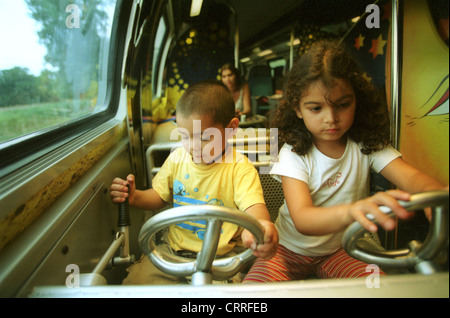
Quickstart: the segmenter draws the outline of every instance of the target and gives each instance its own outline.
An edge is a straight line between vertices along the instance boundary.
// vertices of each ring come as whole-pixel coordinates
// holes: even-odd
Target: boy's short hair
[[[182,116],[201,115],[210,115],[214,123],[221,123],[225,128],[235,116],[235,106],[233,98],[227,87],[221,82],[213,80],[206,80],[194,84],[185,91],[178,102],[176,112]]]

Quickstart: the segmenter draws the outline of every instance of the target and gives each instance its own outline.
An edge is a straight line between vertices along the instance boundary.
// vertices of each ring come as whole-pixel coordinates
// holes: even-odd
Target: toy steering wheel
[[[342,241],[344,250],[351,256],[370,264],[375,264],[389,268],[410,268],[414,267],[416,271],[425,274],[430,274],[440,270],[435,263],[432,261],[442,249],[447,247],[449,236],[449,217],[448,213],[449,199],[449,193],[446,191],[431,191],[412,195],[409,201],[398,201],[406,210],[411,211],[431,207],[432,209],[432,218],[427,237],[423,243],[412,241],[409,243],[409,247],[401,250],[391,250],[387,251],[383,250],[367,250],[357,245],[358,240],[367,231],[356,221],[348,227],[343,236]],[[394,217],[394,213],[387,207],[380,207],[380,210],[389,215]],[[368,215],[369,219],[372,216]]]
[[[143,226],[139,234],[139,241],[141,248],[155,266],[166,273],[179,277],[184,277],[192,275],[192,284],[196,285],[211,284],[213,278],[217,280],[225,280],[232,277],[237,273],[249,262],[255,259],[252,249],[248,249],[241,253],[231,257],[214,260],[219,241],[221,229],[223,222],[227,222],[236,224],[250,231],[255,237],[257,243],[263,242],[263,228],[255,218],[236,209],[207,205],[191,205],[173,208],[162,212],[149,219]],[[190,259],[167,253],[159,249],[155,244],[153,238],[162,229],[172,224],[197,220],[202,220],[206,221],[206,230],[202,247],[195,260]]]

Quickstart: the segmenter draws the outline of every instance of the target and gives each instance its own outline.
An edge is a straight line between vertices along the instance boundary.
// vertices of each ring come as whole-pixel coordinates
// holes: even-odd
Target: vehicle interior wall
[[[71,264],[76,265],[81,272],[90,272],[113,241],[117,230],[117,206],[113,204],[109,198],[109,186],[115,176],[124,176],[133,170],[126,124],[127,96],[130,92],[122,88],[121,75],[124,52],[123,48],[132,4],[119,2],[120,14],[116,15],[118,27],[117,38],[111,41],[110,53],[111,65],[107,90],[111,93],[108,100],[114,106],[118,106],[116,115],[88,131],[0,180],[2,190],[0,231],[1,235],[0,258],[0,297],[26,296],[30,292],[32,287],[41,284],[53,284],[64,285],[69,274],[66,267]],[[120,281],[124,268],[115,271],[106,271],[105,275],[112,281]],[[138,230],[143,223],[144,215],[140,213],[136,214],[131,210],[131,219]],[[133,253],[139,254],[137,242],[133,241],[130,246]],[[132,228],[131,235],[137,237]]]
[[[129,153],[126,139],[123,139],[114,147],[79,180],[45,211],[45,214],[38,219],[17,238],[2,250],[0,265],[2,272],[0,283],[1,297],[25,297],[30,293],[33,287],[41,285],[67,285],[66,280],[71,272],[66,268],[71,265],[76,265],[80,273],[88,273],[92,271],[115,238],[118,228],[118,207],[109,200],[109,185],[114,177],[128,173],[130,169]],[[125,274],[124,268],[116,266],[114,270],[106,269],[103,273],[106,279],[112,283],[119,283]],[[143,213],[135,213],[130,211],[132,225],[137,223],[137,227],[143,223]],[[138,256],[139,250],[137,245],[133,240],[130,247],[133,254]],[[131,230],[131,236],[135,237],[138,234]]]
[[[402,62],[401,84],[399,130],[399,149],[406,161],[445,184],[449,183],[449,130],[448,89],[449,50],[448,43],[448,1],[433,1],[420,0],[416,1],[404,1],[403,6],[402,50],[400,58]],[[419,215],[411,224],[404,222],[399,223],[398,246],[403,246],[414,237],[419,237],[428,231],[428,221]],[[443,258],[444,266],[448,271],[448,256]]]
[[[124,79],[120,104],[120,132],[109,141],[110,148],[101,155],[96,163],[91,165],[45,209],[45,213],[0,251],[0,296],[27,295],[33,286],[44,284],[64,285],[67,277],[66,265],[77,264],[82,272],[90,271],[112,241],[117,230],[117,207],[109,199],[108,188],[113,178],[131,173],[139,174],[138,187],[149,187],[150,181],[147,175],[146,150],[153,144],[170,141],[164,124],[175,127],[173,120],[177,100],[188,85],[202,79],[220,79],[219,70],[221,65],[235,59],[234,44],[235,20],[234,11],[238,12],[237,21],[244,21],[238,16],[244,13],[259,21],[267,7],[258,4],[258,0],[244,1],[207,1],[202,16],[188,19],[188,1],[143,1],[135,3],[126,10],[132,12],[128,30],[126,57],[123,68]],[[270,117],[270,110],[276,107],[280,97],[277,90],[292,61],[307,50],[313,42],[321,39],[346,37],[346,43],[357,55],[365,54],[365,64],[376,68],[377,73],[368,73],[375,83],[380,83],[380,90],[387,90],[385,68],[388,60],[389,8],[382,4],[382,28],[369,31],[362,22],[356,27],[348,21],[351,17],[363,14],[367,0],[353,6],[347,3],[343,6],[335,7],[328,2],[310,0],[295,7],[292,1],[286,1],[280,10],[286,10],[284,21],[272,20],[257,34],[249,35],[245,25],[237,25],[241,33],[239,59],[250,56],[250,62],[239,62],[246,80],[252,82],[252,69],[263,66],[269,90],[260,95],[253,89],[254,113]],[[425,46],[418,43],[410,49],[405,46],[413,40],[417,28],[431,32],[436,49],[442,57],[430,72],[437,74],[427,87],[428,92],[419,98],[415,95],[402,97],[403,105],[416,98],[416,110],[405,112],[402,123],[401,147],[408,159],[420,162],[424,151],[430,154],[425,170],[436,167],[436,173],[448,178],[448,31],[446,47],[440,42],[430,14],[421,28],[416,18],[404,22],[413,28],[405,28],[404,67],[420,72],[423,68],[411,67],[416,60],[407,54]],[[160,18],[164,13],[168,18],[167,23],[177,29],[163,62],[162,95],[155,95],[152,62],[154,55],[154,43]],[[137,240],[138,233],[143,223],[153,212],[144,213],[131,208],[131,253],[137,258],[141,255]],[[111,283],[119,283],[125,274],[125,266],[120,266],[112,271],[106,270],[104,274]],[[447,91],[447,113],[424,113],[422,107],[427,100],[433,100],[427,109],[431,111],[441,105]],[[415,18],[417,12],[423,12],[428,4],[426,0],[419,0],[419,5],[405,8],[405,13]],[[272,55],[257,57],[257,46],[261,52],[265,47],[275,48],[282,44],[283,48]],[[280,30],[275,38],[263,39],[274,28]],[[435,150],[417,150],[417,144],[433,146]],[[404,88],[408,79],[422,77],[412,74],[404,77]],[[161,163],[167,155],[167,150],[156,159]],[[252,5],[255,12],[245,11],[244,5]],[[290,55],[288,42],[294,45],[293,56]],[[59,167],[50,174],[63,175]],[[291,39],[291,34],[300,40],[295,45]],[[421,87],[423,82],[413,83],[411,87]],[[286,62],[282,65],[274,63],[280,59]],[[425,33],[424,39],[430,39],[429,33]],[[424,135],[423,130],[435,133]],[[416,90],[403,89],[405,93]],[[420,236],[428,229],[421,229]],[[231,3],[232,10],[225,3]],[[340,16],[338,12],[347,12]],[[426,119],[427,125],[421,125]],[[30,186],[38,184],[38,180]]]
[[[400,149],[405,159],[423,171],[425,171],[445,184],[449,183],[449,125],[448,90],[449,84],[448,9],[449,1],[431,1],[422,0],[404,3],[404,19],[402,55],[403,69],[401,76],[401,104],[400,133],[399,137]]]

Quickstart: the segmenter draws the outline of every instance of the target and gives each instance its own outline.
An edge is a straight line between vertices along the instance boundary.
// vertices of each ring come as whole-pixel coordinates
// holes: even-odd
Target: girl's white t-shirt
[[[281,182],[280,176],[285,176],[301,180],[308,185],[313,202],[315,206],[330,206],[357,201],[368,196],[370,188],[370,169],[378,173],[389,163],[402,155],[390,146],[367,155],[362,153],[358,144],[349,138],[345,151],[341,158],[335,159],[325,156],[313,145],[306,155],[300,156],[293,152],[291,145],[285,144],[280,151],[278,161],[274,163],[270,173],[276,179]],[[276,222],[276,226],[279,232],[280,244],[296,253],[307,256],[321,256],[330,254],[341,248],[341,239],[344,231],[321,236],[307,236],[298,232],[290,216],[286,203],[285,201],[279,212],[279,216]]]

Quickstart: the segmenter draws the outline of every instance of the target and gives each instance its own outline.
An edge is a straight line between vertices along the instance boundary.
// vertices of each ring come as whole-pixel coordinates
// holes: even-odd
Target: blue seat
[[[266,65],[256,65],[250,69],[249,73],[248,82],[250,87],[251,95],[254,96],[269,96],[273,95],[273,81],[271,73],[271,68]]]

